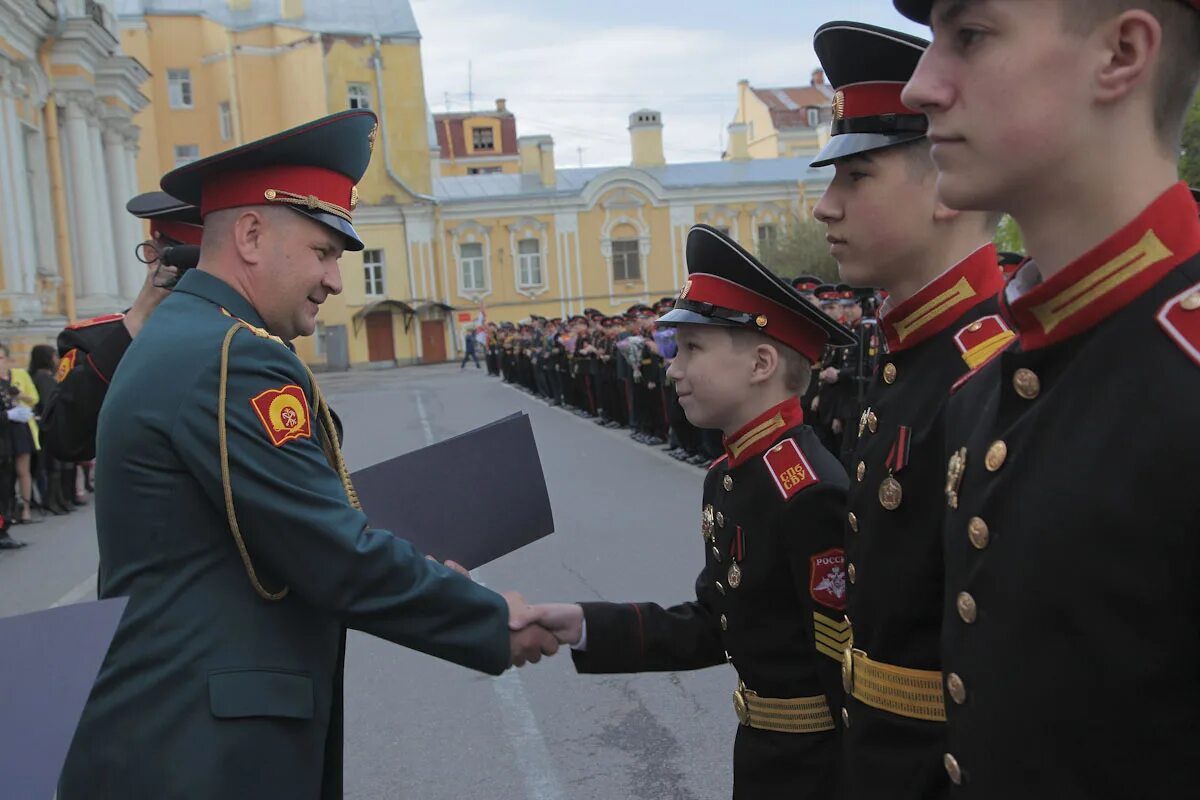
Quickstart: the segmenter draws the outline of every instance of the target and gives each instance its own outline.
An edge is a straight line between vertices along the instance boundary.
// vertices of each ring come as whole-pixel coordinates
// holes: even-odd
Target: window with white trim
[[[473,150],[477,150],[491,151],[495,149],[494,130],[490,127],[472,127],[472,138]]]
[[[182,109],[193,107],[192,81],[189,69],[167,69],[169,104],[171,108]]]
[[[384,276],[384,264],[383,251],[379,249],[369,249],[363,251],[363,263],[365,287],[365,294],[370,297],[381,297],[385,295]]]
[[[774,246],[777,240],[777,229],[775,225],[771,224],[760,224],[757,228],[757,236],[758,248],[759,254]]]
[[[459,250],[460,256],[461,278],[462,289],[468,291],[482,291],[486,289],[483,247],[482,243],[462,243]]]
[[[353,110],[356,109],[371,109],[371,98],[369,85],[364,83],[352,83],[347,83],[348,101],[348,108]]]
[[[518,242],[519,270],[519,279],[521,287],[541,286],[543,282],[540,247],[540,241],[534,237],[529,239],[523,239]]]
[[[218,108],[220,134],[222,141],[230,141],[233,137],[233,126],[230,102],[226,101],[219,103]]]
[[[198,145],[192,144],[174,146],[175,167],[180,167],[198,160],[200,158]]]
[[[613,277],[614,281],[633,281],[641,279],[639,243],[636,238],[626,240],[613,240],[612,245]]]
[[[820,114],[819,109],[811,107],[807,109],[807,117],[808,127],[813,128],[818,126],[820,119]]]
[[[314,335],[314,356],[319,359],[323,359],[327,358],[326,341],[325,342],[327,332],[325,323],[318,321],[315,328]]]

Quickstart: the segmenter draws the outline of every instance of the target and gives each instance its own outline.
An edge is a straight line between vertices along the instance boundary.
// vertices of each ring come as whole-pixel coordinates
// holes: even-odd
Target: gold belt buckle
[[[865,657],[865,651],[858,650],[848,647],[843,651],[842,664],[842,682],[845,692],[849,694],[853,692],[854,680],[854,665],[853,661],[855,652]]]
[[[740,724],[744,726],[750,726],[750,712],[747,700],[757,696],[756,692],[746,688],[744,682],[739,681],[738,689],[733,692],[733,702],[736,715]]]

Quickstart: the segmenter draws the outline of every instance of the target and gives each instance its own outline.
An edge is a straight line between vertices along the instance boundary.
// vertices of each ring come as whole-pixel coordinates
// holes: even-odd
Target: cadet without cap
[[[686,250],[688,278],[671,311],[657,320],[662,325],[701,324],[750,329],[771,337],[790,347],[814,362],[818,360],[826,343],[849,345],[855,342],[853,335],[804,298],[786,281],[770,271],[729,237],[706,225],[696,225],[689,231]]]
[[[814,34],[814,49],[831,84],[836,90],[834,97],[834,115],[830,140],[812,163],[813,167],[827,166],[840,159],[922,139],[927,134],[928,122],[925,115],[907,108],[901,100],[901,93],[929,44],[926,40],[907,34],[858,22],[835,21],[824,24]]]
[[[201,216],[223,209],[260,205],[277,205],[293,209],[344,235],[347,250],[362,250],[364,246],[352,223],[352,212],[357,204],[357,184],[368,167],[374,142],[376,118],[371,111],[355,110],[331,115],[266,138],[196,161],[164,175],[160,185],[165,192],[200,208]]]
[[[928,25],[934,0],[894,0],[895,8],[904,16],[914,21]],[[1179,0],[1184,3],[1200,11],[1200,0]]]

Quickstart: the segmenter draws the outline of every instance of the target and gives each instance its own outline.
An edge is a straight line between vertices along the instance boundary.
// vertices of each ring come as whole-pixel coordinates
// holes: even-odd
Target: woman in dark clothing
[[[61,465],[49,456],[46,449],[38,450],[34,467],[34,480],[42,508],[55,514],[64,514],[72,510],[64,495]],[[56,375],[58,358],[55,348],[48,345],[36,345],[31,352],[29,370],[40,399],[34,409],[35,415],[40,419],[57,391]]]

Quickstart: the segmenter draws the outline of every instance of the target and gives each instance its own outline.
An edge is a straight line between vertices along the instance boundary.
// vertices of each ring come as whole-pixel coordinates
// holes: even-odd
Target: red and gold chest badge
[[[811,557],[810,584],[810,595],[818,604],[837,610],[844,610],[847,605],[847,577],[844,552],[841,548],[834,548]]]
[[[312,433],[306,398],[301,388],[296,385],[289,385],[276,389],[267,390],[251,399],[251,403],[271,442],[278,447],[291,440],[311,437]]]
[[[73,348],[60,358],[56,374],[56,382],[62,383],[73,369],[75,365],[78,353],[77,349]]]
[[[1200,283],[1169,300],[1160,310],[1157,318],[1160,326],[1195,364],[1200,365]]]
[[[783,498],[788,500],[804,488],[820,481],[794,439],[789,438],[771,448],[763,457],[773,479]]]
[[[1016,338],[1016,334],[999,315],[994,314],[980,318],[958,331],[954,338],[955,343],[969,369],[973,370],[978,368],[1004,349]]]

